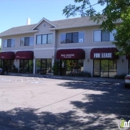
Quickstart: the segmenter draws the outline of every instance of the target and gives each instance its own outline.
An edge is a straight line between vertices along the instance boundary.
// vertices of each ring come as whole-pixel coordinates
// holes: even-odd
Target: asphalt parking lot
[[[120,119],[123,118],[126,120],[130,120],[130,89],[124,88],[123,82],[119,80],[117,81],[110,80],[110,81],[97,80],[93,81],[93,79],[82,81],[75,79],[72,80],[58,79],[39,77],[34,77],[12,76],[0,76],[0,130],[93,130],[97,129],[104,130],[119,130],[118,125]]]

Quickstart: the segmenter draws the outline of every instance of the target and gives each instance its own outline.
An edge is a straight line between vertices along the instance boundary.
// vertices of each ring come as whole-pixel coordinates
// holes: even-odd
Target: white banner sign
[[[94,53],[94,58],[112,58],[112,53]]]
[[[74,54],[61,54],[61,57],[66,58],[71,58],[75,56]]]

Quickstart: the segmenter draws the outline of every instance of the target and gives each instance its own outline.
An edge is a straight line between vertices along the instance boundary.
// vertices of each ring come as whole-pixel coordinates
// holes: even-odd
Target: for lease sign
[[[94,58],[112,58],[112,53],[94,53]]]

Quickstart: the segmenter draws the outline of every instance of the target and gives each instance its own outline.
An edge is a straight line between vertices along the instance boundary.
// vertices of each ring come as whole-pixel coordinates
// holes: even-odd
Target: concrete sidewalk
[[[120,82],[124,83],[124,79],[120,79],[110,78],[94,77],[81,77],[67,76],[58,76],[60,75],[56,76],[58,75],[48,74],[44,75],[38,74],[28,74],[14,73],[10,73],[7,75],[16,76],[31,77],[41,77],[45,78],[58,79],[72,80],[85,81],[93,81],[106,82],[106,81],[111,82]]]

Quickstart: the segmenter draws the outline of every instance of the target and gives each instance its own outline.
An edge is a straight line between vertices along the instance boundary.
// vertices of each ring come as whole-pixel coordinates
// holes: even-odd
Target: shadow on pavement
[[[130,109],[129,111],[130,105],[130,89],[126,89],[120,84],[115,83],[99,82],[67,82],[58,85],[72,89],[82,89],[96,91],[102,91],[105,93],[94,93],[92,94],[86,93],[83,95],[84,97],[82,101],[71,101],[70,104],[74,106],[75,110],[62,113],[57,113],[57,114],[49,112],[44,112],[37,114],[35,109],[24,109],[18,108],[8,111],[1,111],[0,114],[0,129],[3,130],[104,130],[108,129],[119,130],[118,125],[116,121],[119,121],[122,117],[126,120],[130,120]],[[85,113],[83,114],[78,114],[77,115],[78,111]],[[106,88],[108,89],[103,89]]]
[[[76,116],[74,111],[70,111],[65,113],[53,114],[54,113],[44,112],[39,114],[35,114],[35,110],[31,109],[22,109],[18,108],[5,112],[0,112],[0,129],[5,130],[85,130],[106,129],[106,124],[112,128],[117,128],[117,124],[113,124],[113,120],[111,118],[110,120],[108,119],[102,120],[98,125],[94,125],[92,124],[98,121],[99,121],[100,116],[98,117],[86,117],[89,118],[89,121],[85,122],[81,120],[80,119],[79,121],[80,117]],[[75,105],[77,104],[78,105],[76,102]],[[100,124],[101,123],[103,124]]]

